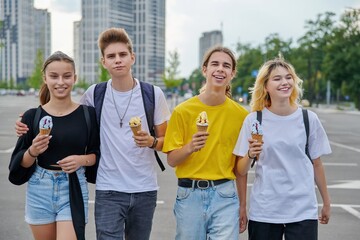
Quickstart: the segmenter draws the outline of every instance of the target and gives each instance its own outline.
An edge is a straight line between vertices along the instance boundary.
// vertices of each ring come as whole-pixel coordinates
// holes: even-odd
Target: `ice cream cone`
[[[197,128],[198,132],[206,132],[208,127],[208,125],[203,125],[197,124]]]
[[[130,127],[132,131],[135,136],[138,136],[138,133],[136,132],[141,131],[141,123],[140,125],[132,126],[130,126]]]
[[[252,139],[257,140],[257,142],[263,143],[262,142],[263,135],[257,134],[252,134]],[[259,158],[259,154],[256,155],[257,161]]]
[[[41,128],[39,129],[40,135],[49,135],[51,131],[51,128],[47,129]]]

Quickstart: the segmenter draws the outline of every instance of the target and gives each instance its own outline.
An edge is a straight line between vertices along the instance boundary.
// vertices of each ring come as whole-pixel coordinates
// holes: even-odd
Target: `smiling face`
[[[281,66],[277,66],[271,73],[265,87],[270,97],[272,102],[278,100],[288,100],[292,94],[294,85],[294,81],[293,77],[287,69]]]
[[[73,85],[74,85],[76,80],[76,75],[72,63],[64,61],[53,61],[47,65],[44,74],[44,81],[48,88],[50,93],[51,98],[55,97],[60,99],[70,97]]]
[[[135,55],[129,51],[128,46],[124,43],[116,42],[118,43],[112,43],[107,46],[104,50],[104,55],[102,59],[102,63],[104,68],[107,69],[112,78],[126,77],[131,76],[131,68],[135,61]]]
[[[213,52],[210,57],[206,65],[202,70],[203,74],[206,79],[207,89],[223,89],[227,86],[234,76],[235,72],[232,59],[227,53],[219,51],[220,52]]]

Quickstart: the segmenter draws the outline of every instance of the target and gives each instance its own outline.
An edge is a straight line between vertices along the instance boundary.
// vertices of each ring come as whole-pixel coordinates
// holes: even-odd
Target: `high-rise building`
[[[164,85],[161,79],[161,76],[165,68],[165,0],[119,0],[115,1],[107,0],[82,0],[81,4],[82,10],[82,19],[78,27],[80,31],[74,37],[79,40],[74,42],[74,57],[79,66],[79,77],[89,83],[93,83],[97,82],[100,71],[99,67],[101,55],[97,45],[97,41],[100,33],[105,30],[112,27],[123,28],[127,31],[133,43],[136,60],[132,70],[135,77],[143,81],[153,83],[160,86]]]
[[[34,64],[36,59],[37,51],[41,50],[44,56],[50,55],[51,41],[50,31],[51,33],[50,13],[45,10],[34,9],[34,0],[21,1],[23,0],[0,0],[0,20],[3,23],[0,32],[0,81],[7,81],[9,84],[11,80],[16,85],[25,82],[27,78],[31,75],[34,70]]]
[[[223,38],[222,31],[218,30],[213,30],[215,31],[205,32],[203,33],[199,41],[199,66],[201,66],[204,54],[205,54],[208,49],[216,45],[222,45],[223,43]]]

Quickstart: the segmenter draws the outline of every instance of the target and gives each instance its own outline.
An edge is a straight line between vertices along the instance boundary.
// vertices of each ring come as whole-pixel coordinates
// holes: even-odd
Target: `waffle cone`
[[[40,135],[49,135],[51,131],[51,127],[50,129],[39,128],[41,129],[39,129]]]
[[[252,134],[252,139],[258,140],[256,141],[262,143],[263,135],[257,134]],[[257,153],[256,158],[259,159],[259,154],[258,155]]]
[[[197,128],[198,132],[206,132],[208,127],[208,125],[197,125]]]
[[[140,125],[134,126],[130,126],[131,129],[133,133],[133,135],[138,136],[138,133],[136,132],[141,131],[141,123]]]

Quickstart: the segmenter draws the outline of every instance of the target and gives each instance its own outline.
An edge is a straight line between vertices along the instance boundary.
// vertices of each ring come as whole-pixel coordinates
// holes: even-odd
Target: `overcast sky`
[[[360,0],[299,0],[295,1],[287,0],[166,0],[166,50],[168,59],[168,52],[177,50],[180,56],[180,77],[188,77],[194,69],[198,67],[199,59],[199,39],[203,32],[223,29],[224,45],[235,51],[236,42],[249,43],[253,46],[263,43],[266,37],[273,33],[278,33],[283,40],[287,40],[291,38],[295,41],[305,33],[305,20],[315,20],[318,14],[328,11],[335,12],[337,21],[346,8],[360,8]],[[81,20],[80,6],[81,0],[35,0],[35,7],[42,8],[48,8],[52,15],[52,51],[61,50],[73,57],[73,21]]]

